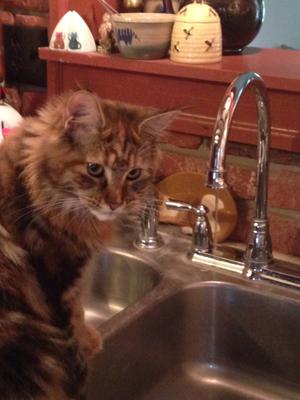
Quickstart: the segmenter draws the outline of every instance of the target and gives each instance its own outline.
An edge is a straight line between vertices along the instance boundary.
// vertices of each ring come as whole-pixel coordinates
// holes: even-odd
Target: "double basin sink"
[[[185,256],[189,243],[185,238],[165,235],[166,246],[158,250],[149,252],[136,249],[129,244],[125,249],[113,248],[100,254],[91,266],[85,289],[85,313],[87,322],[99,329],[104,339],[103,349],[91,359],[87,389],[87,400],[279,400],[300,400],[300,293],[295,290],[284,288],[264,282],[252,282],[236,274],[192,263]]]

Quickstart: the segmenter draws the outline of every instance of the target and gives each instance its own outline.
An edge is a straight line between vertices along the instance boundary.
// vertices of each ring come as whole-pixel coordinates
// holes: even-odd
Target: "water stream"
[[[214,231],[213,237],[213,241],[212,245],[213,247],[212,251],[215,252],[217,252],[217,234],[220,230],[219,217],[219,209],[218,211],[219,203],[219,191],[217,188],[215,191],[215,202],[214,207],[215,205],[214,220],[214,226],[212,227],[213,233]]]

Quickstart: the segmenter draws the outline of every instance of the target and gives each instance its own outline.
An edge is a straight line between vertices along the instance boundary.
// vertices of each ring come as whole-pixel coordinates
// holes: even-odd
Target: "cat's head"
[[[153,180],[158,164],[158,144],[161,133],[177,115],[178,111],[159,112],[152,109],[133,106],[127,104],[101,100],[95,95],[81,90],[70,95],[62,101],[57,101],[41,111],[38,123],[32,123],[31,136],[39,129],[38,140],[29,138],[31,145],[26,158],[27,170],[27,180],[31,188],[34,202],[44,202],[48,213],[51,207],[53,215],[57,211],[61,217],[76,219],[76,215],[85,220],[93,219],[99,222],[105,222],[138,214],[153,190]],[[45,206],[37,204],[41,210]]]

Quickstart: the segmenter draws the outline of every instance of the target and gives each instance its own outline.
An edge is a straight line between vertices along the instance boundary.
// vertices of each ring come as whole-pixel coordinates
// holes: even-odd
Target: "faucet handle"
[[[193,239],[192,254],[199,254],[211,252],[212,234],[210,224],[208,220],[207,214],[210,210],[202,204],[196,207],[191,204],[184,202],[173,200],[169,200],[165,202],[166,207],[169,209],[181,211],[193,211],[196,215],[196,221],[193,229],[193,233],[192,237]]]
[[[196,208],[192,205],[188,203],[175,200],[169,200],[165,201],[165,204],[168,209],[182,211],[194,211]]]

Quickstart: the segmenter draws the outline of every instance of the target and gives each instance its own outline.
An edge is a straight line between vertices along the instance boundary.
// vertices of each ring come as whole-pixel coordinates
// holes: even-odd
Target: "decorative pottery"
[[[204,0],[205,2],[216,10],[220,16],[222,28],[223,48],[223,54],[240,54],[243,50],[257,35],[264,20],[265,8],[264,0]]]
[[[172,35],[170,57],[171,61],[186,63],[212,63],[219,62],[222,57],[222,40],[220,19],[218,13],[211,7],[205,4],[194,2],[183,7],[176,15]]]
[[[11,106],[3,101],[1,101],[0,104],[0,143],[5,135],[8,133],[10,129],[18,125],[22,122],[23,119],[21,115]]]
[[[114,36],[121,55],[127,58],[142,59],[159,59],[167,56],[169,51],[172,29],[175,16],[174,14],[152,13],[122,13],[111,15],[114,32]]]
[[[62,32],[57,31],[55,34],[55,39],[53,43],[53,47],[56,49],[64,49],[65,46],[64,41],[64,36]]]
[[[72,32],[68,34],[69,45],[69,49],[74,50],[80,50],[82,46],[78,39],[78,35],[77,32]]]
[[[56,26],[52,34],[50,41],[49,47],[53,49],[57,49],[66,50],[77,52],[79,51],[86,52],[96,51],[96,46],[94,38],[89,28],[81,16],[75,11],[68,11],[60,20]]]

